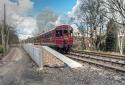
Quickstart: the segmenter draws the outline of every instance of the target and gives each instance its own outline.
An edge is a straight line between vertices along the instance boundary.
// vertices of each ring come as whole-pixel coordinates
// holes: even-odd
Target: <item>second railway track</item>
[[[125,56],[121,55],[117,55],[104,53],[97,52],[89,51],[91,52],[86,51],[82,51],[72,50],[72,52],[77,53],[84,54],[97,56],[106,57],[114,59],[118,59],[123,60],[125,61]]]
[[[108,68],[119,71],[125,72],[125,60],[120,58],[108,57],[106,57],[102,56],[104,57],[97,55],[99,56],[95,55],[90,54],[92,55],[88,54],[79,52],[70,52],[70,54],[66,55],[66,56],[81,62],[85,62],[91,64],[103,67]]]

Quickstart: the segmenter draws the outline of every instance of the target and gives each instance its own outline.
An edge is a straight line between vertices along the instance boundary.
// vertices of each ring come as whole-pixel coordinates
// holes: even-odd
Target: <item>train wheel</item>
[[[64,54],[67,54],[69,49],[66,45],[63,49]]]

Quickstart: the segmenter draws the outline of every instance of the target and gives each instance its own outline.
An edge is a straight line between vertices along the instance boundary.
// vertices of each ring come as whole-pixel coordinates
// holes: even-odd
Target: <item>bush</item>
[[[0,53],[4,53],[4,49],[3,46],[0,45]]]

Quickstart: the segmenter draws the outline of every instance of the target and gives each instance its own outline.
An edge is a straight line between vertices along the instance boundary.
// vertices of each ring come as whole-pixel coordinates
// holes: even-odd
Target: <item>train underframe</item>
[[[56,47],[55,45],[56,50],[64,54],[66,54],[70,51],[72,46],[70,45],[65,44],[61,46],[56,45]]]
[[[50,43],[50,45],[46,43],[47,44],[43,43],[42,44],[38,43],[33,43],[36,45],[43,45],[48,46],[56,50],[61,53],[66,54],[71,51],[71,49],[72,45],[67,44],[59,45],[51,45]]]

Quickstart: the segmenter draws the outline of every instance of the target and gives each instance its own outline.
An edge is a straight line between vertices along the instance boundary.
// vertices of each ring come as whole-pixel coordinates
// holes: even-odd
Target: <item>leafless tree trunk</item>
[[[8,52],[9,46],[9,42],[8,44],[9,40],[9,27],[7,27],[7,31],[6,34],[7,32],[6,37],[6,48]]]
[[[4,31],[4,27],[2,26],[1,34],[2,40],[2,45],[5,46],[5,42],[4,35],[3,29]]]

